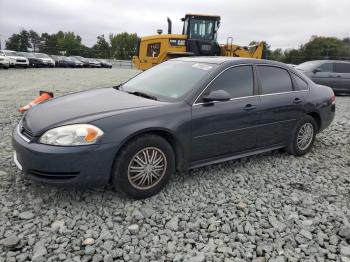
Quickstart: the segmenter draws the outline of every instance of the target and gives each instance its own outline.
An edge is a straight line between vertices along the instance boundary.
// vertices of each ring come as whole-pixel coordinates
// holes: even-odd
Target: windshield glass
[[[216,30],[216,21],[212,20],[198,19],[191,19],[189,23],[189,38],[193,39],[197,39],[214,40],[215,38],[215,34],[214,27]]]
[[[319,61],[307,61],[309,62],[305,62],[296,66],[296,69],[304,71],[311,71],[317,67],[321,62]]]
[[[49,56],[45,54],[40,53],[36,53],[35,56],[38,58],[49,58]]]
[[[21,56],[28,58],[34,58],[34,55],[31,53],[21,52],[17,52],[18,55]]]
[[[196,62],[172,61],[167,61],[144,72],[131,79],[122,86],[122,91],[133,92],[141,92],[155,97],[160,100],[171,101],[176,101],[178,100],[189,92],[211,71],[216,67],[216,65]]]
[[[16,56],[17,55],[16,52],[12,51],[4,50],[2,51],[4,52],[6,56]]]

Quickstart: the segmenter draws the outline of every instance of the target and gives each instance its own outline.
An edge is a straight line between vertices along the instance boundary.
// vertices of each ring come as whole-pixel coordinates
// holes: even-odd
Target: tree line
[[[41,52],[52,55],[77,55],[86,57],[105,58],[112,58],[126,60],[130,60],[135,53],[137,43],[139,38],[136,33],[129,33],[125,32],[116,34],[109,34],[107,38],[103,35],[97,36],[96,42],[92,47],[88,47],[82,44],[82,38],[78,35],[72,32],[64,32],[60,31],[53,34],[43,33],[39,34],[33,30],[22,30],[18,33],[16,33],[7,39],[6,44],[6,49],[17,51],[28,51]],[[289,49],[283,50],[279,48],[272,50],[270,45],[264,41],[266,49],[264,54],[267,59],[279,61],[292,64],[299,64],[306,61],[321,59],[350,60],[350,37],[341,39],[334,37],[312,36],[308,42],[294,49]],[[252,41],[249,45],[257,44],[257,41]]]
[[[341,39],[334,37],[312,36],[308,42],[294,49],[289,49],[283,50],[279,48],[272,50],[269,44],[265,42],[265,55],[267,59],[279,61],[286,63],[295,64],[299,64],[306,61],[327,59],[334,60],[350,60],[350,39],[349,37]],[[250,44],[255,44],[258,42],[254,41]]]
[[[136,33],[130,33],[125,32],[117,34],[109,34],[108,39],[103,35],[98,36],[95,44],[91,47],[85,46],[82,42],[82,38],[73,32],[64,32],[60,31],[53,34],[43,33],[39,34],[33,30],[22,30],[18,33],[16,33],[11,36],[5,41],[6,45],[6,49],[17,51],[27,52],[29,51],[45,53],[51,55],[81,56],[95,58],[112,58],[124,60],[130,60],[135,53],[138,37]]]

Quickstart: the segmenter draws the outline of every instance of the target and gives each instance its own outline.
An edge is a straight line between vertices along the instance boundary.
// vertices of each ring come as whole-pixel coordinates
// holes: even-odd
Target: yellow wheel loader
[[[232,37],[229,37],[226,44],[219,45],[217,41],[217,34],[220,24],[220,16],[211,15],[187,14],[181,19],[183,22],[183,29],[182,34],[172,34],[172,22],[168,17],[168,34],[162,34],[162,30],[157,30],[158,35],[146,36],[141,38],[137,45],[136,54],[133,58],[133,63],[137,69],[145,70],[166,60],[177,57],[190,56],[221,56],[244,57],[262,59],[264,51],[264,45],[262,42],[257,45],[247,47],[243,47],[233,44]]]

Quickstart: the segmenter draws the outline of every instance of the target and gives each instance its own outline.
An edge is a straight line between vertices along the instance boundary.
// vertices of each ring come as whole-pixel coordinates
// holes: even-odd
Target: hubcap
[[[167,161],[165,155],[159,148],[153,147],[148,147],[141,150],[133,156],[129,164],[128,169],[128,180],[135,188],[143,190],[149,189],[153,187],[160,182],[164,175],[166,171],[167,167]]]
[[[314,133],[314,128],[312,124],[310,123],[306,123],[300,127],[297,138],[297,145],[300,150],[304,150],[308,148],[310,145],[312,141]]]

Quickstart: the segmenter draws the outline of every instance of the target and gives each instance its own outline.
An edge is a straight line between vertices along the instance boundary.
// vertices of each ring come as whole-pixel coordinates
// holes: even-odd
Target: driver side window
[[[322,73],[323,72],[333,72],[333,64],[331,63],[326,63],[321,65],[316,69],[320,69]]]
[[[218,90],[223,90],[230,94],[231,98],[236,98],[249,96],[253,96],[254,84],[253,71],[252,66],[238,66],[228,69],[219,75],[210,85],[204,92],[201,97],[207,96],[210,92]]]

